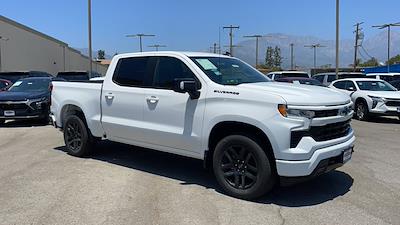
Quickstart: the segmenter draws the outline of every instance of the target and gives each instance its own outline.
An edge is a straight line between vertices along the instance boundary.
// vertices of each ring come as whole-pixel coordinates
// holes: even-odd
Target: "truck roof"
[[[150,56],[165,55],[176,56],[181,55],[179,56],[196,57],[217,57],[232,58],[229,56],[219,54],[202,52],[195,52],[175,51],[150,51],[148,52],[143,52],[129,53],[125,53],[117,55],[117,57],[123,58],[127,57],[144,56]]]

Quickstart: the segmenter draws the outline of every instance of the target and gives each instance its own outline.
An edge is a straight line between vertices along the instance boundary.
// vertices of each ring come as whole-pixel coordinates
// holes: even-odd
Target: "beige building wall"
[[[88,58],[76,50],[71,48],[65,43],[23,25],[2,16],[0,16],[0,36],[3,37],[0,41],[1,59],[1,71],[12,71],[31,70],[44,71],[49,73],[55,75],[60,71],[77,70],[89,70],[89,65]],[[105,75],[107,67],[93,61],[93,70]]]

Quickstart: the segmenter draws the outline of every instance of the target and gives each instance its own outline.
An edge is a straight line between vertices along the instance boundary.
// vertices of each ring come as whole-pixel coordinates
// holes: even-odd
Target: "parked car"
[[[323,86],[322,83],[317,80],[312,78],[296,77],[288,77],[284,78],[280,78],[275,80],[275,81],[280,82],[292,83],[297,84],[316,85],[314,86]]]
[[[308,73],[307,72],[299,71],[274,71],[276,72],[271,72],[267,74],[268,75],[266,76],[272,80],[276,80],[281,78],[292,77],[297,77],[308,78],[310,77]]]
[[[398,80],[394,80],[390,82],[389,83],[397,89],[400,90],[400,79]]]
[[[365,78],[357,79],[346,79],[335,81],[330,85],[330,87],[341,91],[349,95],[354,103],[355,107],[355,117],[360,120],[366,120],[372,115],[385,115],[400,116],[400,92],[395,88],[387,82],[382,80]]]
[[[5,91],[12,85],[12,82],[8,80],[0,79],[0,92]]]
[[[89,76],[89,72],[87,71],[65,71],[63,72],[58,72],[57,76],[55,77],[64,79],[67,81],[88,81],[92,78],[99,77],[102,75],[96,72],[92,72]]]
[[[51,83],[52,79],[47,77],[37,77],[33,78],[27,78],[21,79],[15,82],[7,91],[0,94],[0,124],[2,124],[7,120],[30,119],[40,119],[44,121],[48,121],[51,98],[50,99],[51,93],[52,85]]]
[[[313,78],[319,81],[325,86],[329,86],[332,81],[336,80],[336,74],[334,73],[320,73],[314,75]],[[338,79],[355,78],[364,78],[365,76],[365,74],[358,72],[339,72],[338,75]]]
[[[122,54],[114,56],[103,83],[79,82],[53,82],[51,113],[53,124],[64,131],[64,139],[68,153],[74,156],[83,156],[89,154],[95,142],[102,138],[114,141],[158,150],[203,160],[205,166],[213,169],[217,182],[227,194],[240,198],[249,199],[258,197],[271,190],[277,180],[283,183],[301,180],[319,175],[342,165],[350,159],[355,139],[350,123],[353,114],[351,99],[344,94],[327,88],[303,85],[290,85],[283,83],[273,82],[251,66],[236,58],[208,53],[168,52]]]
[[[54,76],[46,72],[38,71],[17,71],[15,72],[0,72],[0,79],[3,79],[11,81],[13,83],[15,83],[17,80],[30,77],[52,77]]]
[[[368,78],[379,79],[384,80],[390,83],[391,81],[400,80],[400,73],[368,73],[370,74],[366,74],[367,79]]]

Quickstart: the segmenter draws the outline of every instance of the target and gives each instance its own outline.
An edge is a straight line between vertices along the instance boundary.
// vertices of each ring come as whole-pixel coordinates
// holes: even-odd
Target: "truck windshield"
[[[357,85],[359,86],[360,90],[377,91],[397,91],[395,88],[388,83],[384,81],[357,81]]]
[[[211,80],[219,84],[226,85],[237,85],[245,83],[267,82],[271,81],[260,72],[237,59],[232,58],[216,57],[191,57],[191,59]]]

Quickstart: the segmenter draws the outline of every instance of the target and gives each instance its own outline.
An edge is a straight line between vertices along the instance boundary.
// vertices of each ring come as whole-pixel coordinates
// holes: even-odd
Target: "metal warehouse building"
[[[88,57],[83,55],[78,51],[68,46],[68,44],[16,22],[0,15],[0,71],[25,71],[29,70],[44,71],[54,75],[60,71],[83,70],[89,70],[89,61]],[[93,61],[93,70],[98,72],[104,75],[108,67]]]

